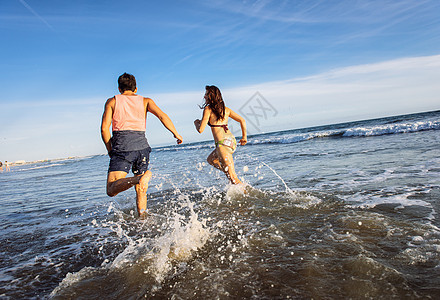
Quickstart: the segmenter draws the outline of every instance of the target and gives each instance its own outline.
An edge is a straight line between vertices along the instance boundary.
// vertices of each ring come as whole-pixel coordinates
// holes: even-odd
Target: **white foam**
[[[60,292],[74,284],[86,278],[93,276],[93,275],[96,270],[95,268],[89,267],[85,267],[78,272],[72,273],[68,273],[58,286],[51,292],[50,297],[54,297]]]
[[[289,133],[284,133],[283,135],[273,136],[266,136],[264,135],[251,138],[247,144],[269,144],[273,143],[278,144],[289,144],[301,142],[317,138],[322,138],[335,136],[346,137],[358,137],[377,136],[391,134],[409,133],[428,130],[440,130],[440,120],[427,120],[425,121],[416,121],[412,123],[409,122],[405,123],[387,124],[371,126],[363,126],[332,130],[326,130],[304,133],[297,133],[293,132]]]
[[[353,207],[368,208],[373,208],[378,205],[385,204],[398,204],[400,208],[408,207],[413,206],[419,206],[428,208],[433,209],[432,205],[425,201],[412,198],[408,198],[415,195],[415,191],[408,191],[404,193],[390,195],[386,192],[382,190],[379,195],[369,195],[367,196],[362,193],[358,193],[350,196],[349,200],[359,202],[359,204]]]
[[[205,143],[201,144],[192,144],[186,145],[172,146],[160,148],[154,148],[154,151],[160,152],[164,151],[174,151],[193,150],[198,150],[208,148],[215,148],[215,144],[213,143]]]
[[[185,261],[189,259],[193,253],[202,247],[206,242],[210,236],[210,232],[206,225],[206,221],[199,221],[193,207],[193,203],[187,201],[186,205],[190,212],[188,220],[182,215],[175,213],[173,218],[171,221],[172,229],[162,236],[156,239],[152,240],[152,250],[143,257],[152,261],[149,267],[149,273],[154,274],[157,282],[161,282],[167,273],[171,270],[172,262],[176,260],[181,261]]]
[[[343,132],[336,130],[332,131],[331,129],[327,131],[316,132],[306,133],[296,133],[286,134],[281,136],[269,137],[254,138],[249,140],[248,144],[268,144],[272,143],[279,144],[289,144],[301,142],[309,140],[316,138],[320,138],[332,136],[337,135],[342,135]]]
[[[432,121],[429,121],[410,123],[390,124],[373,126],[369,127],[360,127],[347,129],[343,135],[344,137],[359,136],[376,136],[388,134],[404,133],[408,133],[421,131],[428,130],[436,130],[440,129],[440,120],[436,120]]]
[[[123,216],[123,212],[117,209],[111,204],[107,211],[113,210],[120,219],[116,221],[107,221],[100,224],[95,219],[91,220],[94,226],[102,226],[108,228],[117,234],[118,238],[128,241],[128,244],[124,250],[111,261],[107,259],[103,261],[102,265],[96,268],[86,267],[75,273],[69,273],[51,294],[52,298],[64,289],[72,285],[85,279],[93,277],[96,272],[104,271],[108,272],[119,271],[124,271],[138,264],[144,264],[145,269],[144,273],[150,275],[158,284],[162,281],[172,269],[172,265],[174,261],[185,261],[191,258],[194,252],[203,247],[210,236],[210,231],[206,224],[206,220],[199,220],[197,214],[194,209],[194,204],[189,201],[186,195],[178,194],[178,200],[181,201],[181,207],[190,212],[187,216],[174,212],[173,216],[167,222],[164,216],[160,216],[161,220],[160,222],[153,216],[149,219],[145,220],[150,230],[156,226],[158,232],[161,232],[160,227],[166,227],[166,231],[161,236],[157,235],[150,237],[134,237],[129,234],[130,226],[126,226]]]

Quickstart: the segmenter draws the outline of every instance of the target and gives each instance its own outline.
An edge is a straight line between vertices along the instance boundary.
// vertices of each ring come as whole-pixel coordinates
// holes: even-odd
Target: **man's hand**
[[[177,139],[177,144],[181,144],[183,142],[183,138],[178,134],[175,134],[174,137],[175,138]]]
[[[247,138],[242,138],[239,143],[240,143],[241,147],[242,146],[246,145],[247,141]]]

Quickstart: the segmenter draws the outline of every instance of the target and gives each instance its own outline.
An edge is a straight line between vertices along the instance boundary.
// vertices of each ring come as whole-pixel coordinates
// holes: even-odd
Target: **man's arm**
[[[102,118],[101,127],[101,136],[104,143],[109,154],[112,149],[111,148],[111,137],[110,128],[113,116],[115,100],[114,98],[111,98],[107,100]]]
[[[146,98],[148,101],[147,107],[147,111],[152,113],[153,114],[161,121],[165,128],[167,128],[173,135],[177,140],[177,144],[181,144],[183,140],[181,136],[178,133],[174,125],[171,120],[166,113],[163,112],[155,103],[152,99],[148,98]]]

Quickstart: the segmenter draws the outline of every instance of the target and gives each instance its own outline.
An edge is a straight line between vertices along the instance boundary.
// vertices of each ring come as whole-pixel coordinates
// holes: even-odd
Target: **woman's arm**
[[[230,110],[230,114],[229,116],[234,120],[240,123],[241,128],[242,132],[242,137],[240,141],[240,145],[244,146],[247,142],[247,132],[246,123],[245,119],[238,114],[233,111],[234,110],[228,109]]]
[[[208,123],[211,112],[211,110],[209,107],[205,107],[203,113],[202,120],[196,119],[194,122],[196,129],[199,133],[202,133],[205,129]]]

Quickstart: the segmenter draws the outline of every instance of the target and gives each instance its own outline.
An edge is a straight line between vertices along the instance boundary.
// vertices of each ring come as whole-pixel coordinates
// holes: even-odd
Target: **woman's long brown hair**
[[[223,120],[225,115],[225,106],[220,90],[215,86],[207,86],[205,87],[207,94],[206,93],[207,97],[206,96],[205,102],[200,108],[204,108],[209,105],[209,106],[214,114],[216,116],[217,120]]]

